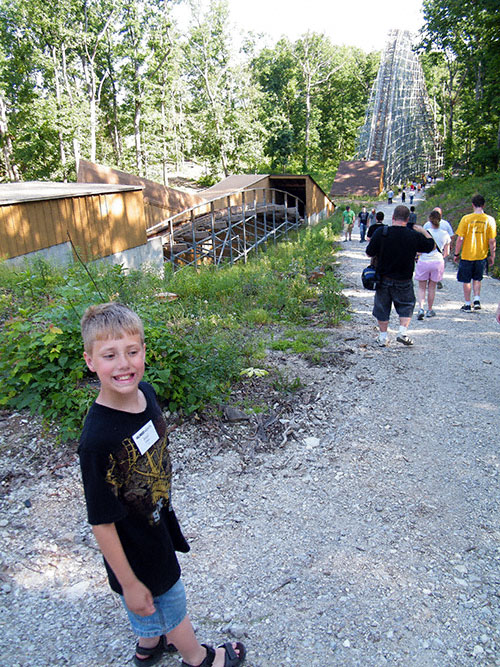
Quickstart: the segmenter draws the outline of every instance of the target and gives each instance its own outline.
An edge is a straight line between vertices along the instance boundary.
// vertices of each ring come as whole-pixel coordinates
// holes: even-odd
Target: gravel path
[[[294,666],[425,666],[500,665],[498,627],[500,598],[498,468],[500,329],[493,316],[500,297],[500,282],[484,279],[481,312],[461,314],[462,292],[451,264],[436,298],[436,318],[410,324],[416,346],[407,349],[394,341],[386,350],[375,345],[376,332],[371,312],[373,293],[361,290],[360,274],[367,261],[356,233],[351,243],[342,244],[340,255],[346,295],[351,301],[352,319],[328,333],[328,346],[319,365],[281,353],[273,358],[306,385],[283,406],[271,395],[268,414],[255,421],[231,424],[187,423],[172,434],[172,453],[175,464],[174,504],[193,551],[181,557],[191,616],[202,641],[218,642],[232,636],[247,642],[249,667]],[[75,453],[61,450],[42,463],[36,453],[47,435],[23,415],[3,415],[0,421],[0,552],[0,608],[1,664],[25,666],[67,665],[100,667],[130,664],[133,644],[120,604],[107,588],[99,556],[86,521]],[[177,658],[167,657],[164,666],[179,664]],[[396,317],[389,324],[394,340]]]

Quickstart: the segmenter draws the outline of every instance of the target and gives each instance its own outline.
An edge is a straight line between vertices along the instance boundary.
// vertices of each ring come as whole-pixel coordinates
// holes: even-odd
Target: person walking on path
[[[473,213],[462,217],[456,231],[457,239],[454,256],[454,260],[458,265],[457,280],[463,284],[464,304],[460,310],[468,312],[481,309],[480,297],[481,287],[486,261],[492,266],[494,262],[496,249],[496,223],[494,218],[484,213],[485,198],[478,193],[472,199]],[[473,289],[473,305],[471,305],[471,282]],[[488,251],[490,255],[487,261]]]
[[[355,213],[351,209],[349,205],[347,205],[345,210],[343,214],[343,221],[344,227],[345,237],[344,241],[347,242],[352,240],[352,231],[354,223],[355,217]]]
[[[365,242],[365,237],[368,223],[369,215],[365,206],[363,206],[362,209],[358,215],[358,222],[360,233],[360,242]]]
[[[452,226],[447,219],[442,218],[442,209],[439,207],[435,207],[432,211],[437,211],[441,217],[440,223],[439,225],[440,229],[444,229],[449,235],[451,240],[450,253],[453,245],[453,242],[456,237],[455,231],[454,231]],[[428,230],[433,226],[429,219],[424,225],[424,229]]]
[[[401,202],[404,204],[406,201],[406,193],[404,187],[401,194]]]
[[[387,193],[388,201],[388,205],[390,205],[394,202],[392,202],[394,195],[394,193],[392,189],[390,189]]]
[[[452,251],[453,245],[456,235],[450,223],[442,217],[442,210],[440,207],[436,207],[432,210],[437,212],[441,215],[440,226],[439,224],[440,229],[444,229],[449,235],[451,239],[448,256]],[[424,229],[430,230],[432,228],[432,224],[429,219],[424,225]],[[437,289],[441,289],[444,287],[440,279],[437,284]]]
[[[370,214],[369,212],[368,220],[368,224],[367,237],[368,235],[368,231],[372,225],[374,225],[376,222],[376,209],[374,208],[372,208]]]
[[[384,226],[383,219],[384,221],[384,214],[381,210],[376,213],[376,222],[372,225],[369,228],[367,232],[367,238],[371,238],[377,229]]]
[[[375,231],[366,249],[366,254],[371,257],[377,256],[377,269],[380,279],[375,292],[373,314],[378,321],[379,331],[378,344],[385,347],[388,343],[388,326],[391,309],[393,304],[399,317],[400,325],[396,340],[406,346],[414,345],[407,332],[415,304],[415,296],[412,279],[415,265],[415,257],[418,252],[431,252],[435,246],[434,240],[428,231],[419,226],[412,229],[407,227],[410,211],[405,205],[397,205],[393,211],[392,224],[384,235],[385,229],[379,229]]]
[[[101,390],[86,417],[78,449],[89,522],[104,559],[110,586],[120,597],[138,640],[133,658],[134,665],[153,665],[162,659],[163,654],[179,651],[183,667],[235,667],[243,663],[246,652],[242,642],[227,642],[216,649],[198,642],[186,610],[186,598],[176,551],[190,551],[171,505],[171,487],[172,467],[168,450],[167,427],[153,387],[142,380],[145,369],[144,329],[140,318],[126,306],[114,302],[88,307],[81,322],[85,361],[89,369],[98,375]]]
[[[445,260],[449,253],[451,239],[447,231],[440,227],[440,213],[434,209],[429,215],[429,222],[431,226],[424,225],[424,229],[428,231],[435,241],[436,248],[429,253],[423,253],[419,255],[415,270],[415,279],[419,282],[418,293],[418,301],[419,309],[417,317],[418,320],[423,320],[424,316],[428,318],[436,316],[433,308],[437,285],[442,279],[444,274]],[[425,312],[423,307],[425,300],[426,290],[427,292],[427,311]]]
[[[408,223],[409,226],[412,227],[417,223],[417,215],[415,211],[415,206],[410,206],[410,213]]]

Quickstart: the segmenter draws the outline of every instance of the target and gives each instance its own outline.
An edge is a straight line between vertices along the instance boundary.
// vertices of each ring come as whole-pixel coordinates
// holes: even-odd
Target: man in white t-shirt
[[[415,279],[419,280],[418,297],[419,310],[417,316],[417,320],[422,320],[424,316],[429,318],[435,316],[435,312],[433,308],[436,289],[438,282],[442,279],[444,272],[444,259],[449,253],[451,238],[447,231],[440,226],[440,215],[438,211],[434,210],[429,215],[429,221],[424,227],[434,239],[436,248],[430,252],[420,254],[418,260],[415,271]],[[425,299],[426,289],[427,291],[427,312],[423,307]]]

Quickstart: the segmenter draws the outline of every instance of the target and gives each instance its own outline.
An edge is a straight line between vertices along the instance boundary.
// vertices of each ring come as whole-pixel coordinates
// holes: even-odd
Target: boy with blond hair
[[[81,322],[85,362],[101,381],[99,393],[85,420],[78,450],[87,505],[88,519],[104,558],[110,586],[120,596],[138,640],[133,660],[136,665],[153,665],[162,659],[163,654],[179,650],[185,667],[235,667],[244,661],[245,649],[242,643],[226,643],[216,649],[198,642],[186,611],[186,598],[176,551],[188,552],[189,547],[183,536],[171,503],[171,485],[172,471],[168,449],[166,424],[152,387],[142,380],[145,369],[145,347],[143,326],[139,316],[121,303],[107,303],[88,307]]]

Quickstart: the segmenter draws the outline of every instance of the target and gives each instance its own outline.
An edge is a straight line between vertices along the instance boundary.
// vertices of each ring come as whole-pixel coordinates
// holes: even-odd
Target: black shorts
[[[481,281],[483,278],[486,261],[486,259],[476,260],[466,260],[460,259],[457,275],[457,281],[464,283],[469,283],[473,280],[476,281]]]
[[[387,278],[383,278],[376,290],[372,315],[379,321],[388,321],[390,317],[391,307],[393,303],[399,317],[411,317],[413,313],[416,299],[412,280],[400,281]]]

